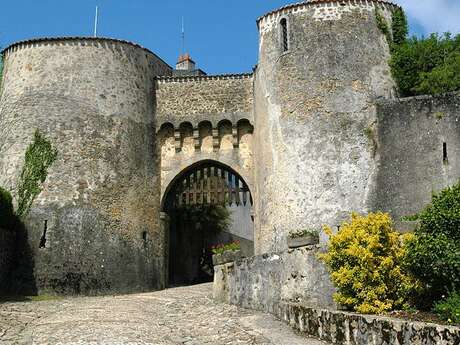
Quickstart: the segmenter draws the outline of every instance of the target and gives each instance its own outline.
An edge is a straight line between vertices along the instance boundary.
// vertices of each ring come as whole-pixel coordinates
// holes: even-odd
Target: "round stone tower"
[[[391,27],[391,15],[397,6],[380,0],[313,0],[278,9],[259,18],[258,25],[260,35],[259,52],[259,63],[256,70],[255,93],[256,178],[257,183],[256,248],[258,253],[286,249],[286,237],[290,231],[305,229],[321,229],[324,224],[336,227],[354,211],[365,212],[371,208],[378,160],[378,141],[375,134],[376,118],[375,99],[380,98],[392,98],[394,87],[388,63],[390,57],[388,41],[377,25],[376,16],[382,16]]]
[[[156,155],[154,120],[154,76],[171,74],[171,68],[154,54],[138,45],[123,41],[99,38],[60,38],[32,40],[16,43],[4,50],[4,73],[0,106],[0,186],[10,189],[17,199],[19,178],[24,164],[24,154],[37,129],[57,148],[57,158],[48,171],[48,175],[24,222],[28,245],[21,252],[23,263],[19,279],[37,290],[67,293],[120,292],[163,287],[163,235],[160,231],[159,220],[160,191],[158,159]]]

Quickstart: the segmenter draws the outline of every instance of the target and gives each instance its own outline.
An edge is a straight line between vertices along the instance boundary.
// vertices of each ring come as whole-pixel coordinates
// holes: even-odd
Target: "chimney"
[[[184,54],[179,56],[179,58],[176,64],[176,70],[185,71],[193,71],[196,69],[195,65],[196,65],[194,61],[193,61],[188,53],[186,53]]]

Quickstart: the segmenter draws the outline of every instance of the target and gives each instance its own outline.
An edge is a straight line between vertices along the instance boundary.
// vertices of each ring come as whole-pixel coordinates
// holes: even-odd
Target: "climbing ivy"
[[[42,135],[39,130],[35,130],[33,142],[29,146],[25,154],[25,162],[20,176],[20,180],[18,186],[18,204],[17,215],[22,218],[26,216],[34,200],[41,191],[41,184],[46,180],[48,169],[55,160],[57,156],[57,150],[52,146],[51,142]]]
[[[376,9],[375,14],[377,25],[377,26],[382,33],[386,37],[389,44],[391,44],[392,40],[391,38],[390,31],[387,21],[378,9]]]

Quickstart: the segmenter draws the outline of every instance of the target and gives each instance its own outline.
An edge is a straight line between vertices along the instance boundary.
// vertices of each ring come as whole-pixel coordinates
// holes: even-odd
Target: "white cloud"
[[[440,33],[445,32],[460,33],[460,0],[396,0],[396,2],[404,8],[410,19],[415,19],[420,26],[424,29],[425,33],[440,32]]]

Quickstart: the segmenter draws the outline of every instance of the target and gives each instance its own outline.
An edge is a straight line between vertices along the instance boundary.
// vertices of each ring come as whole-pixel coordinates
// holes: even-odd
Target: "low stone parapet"
[[[286,250],[282,252],[266,254],[236,260],[232,262],[220,265],[214,267],[214,278],[213,295],[216,300],[248,308],[268,312],[280,316],[280,305],[284,302],[301,302],[306,305],[328,307],[335,307],[332,297],[334,288],[331,282],[326,268],[323,263],[318,260],[318,255],[321,250],[320,246],[315,245]]]
[[[460,344],[460,327],[446,326],[429,323],[408,321],[380,316],[356,314],[342,311],[318,309],[303,306],[299,304],[288,303],[281,306],[282,313],[281,317],[293,327],[306,335],[330,342],[334,344],[359,345],[413,345],[417,344],[430,345],[455,345]]]

